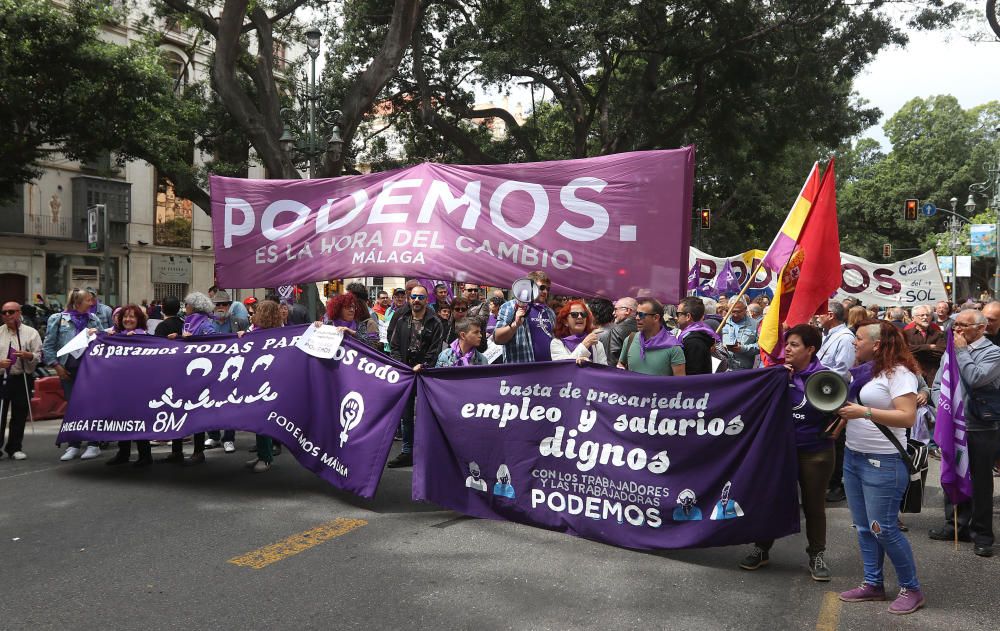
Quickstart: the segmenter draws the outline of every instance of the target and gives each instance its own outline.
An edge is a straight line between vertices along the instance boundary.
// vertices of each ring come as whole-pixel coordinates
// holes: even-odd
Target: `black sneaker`
[[[409,467],[413,465],[412,453],[400,453],[397,457],[387,463],[387,468],[396,468]]]
[[[769,552],[755,545],[750,554],[744,558],[739,567],[746,570],[755,570],[767,565],[769,562]]]
[[[843,486],[839,486],[828,490],[826,494],[826,501],[832,503],[840,502],[846,500],[846,492]]]
[[[823,552],[819,552],[814,556],[810,557],[809,563],[811,578],[816,581],[826,582],[831,580],[831,574],[828,567],[826,566]]]

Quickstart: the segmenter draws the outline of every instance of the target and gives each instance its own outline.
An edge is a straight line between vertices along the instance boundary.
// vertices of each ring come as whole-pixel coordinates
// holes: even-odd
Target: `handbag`
[[[901,513],[920,513],[922,506],[922,498],[928,472],[928,458],[929,452],[927,444],[913,439],[907,439],[906,449],[891,431],[883,425],[871,421],[876,426],[896,448],[907,467],[910,479],[901,501],[900,509]]]

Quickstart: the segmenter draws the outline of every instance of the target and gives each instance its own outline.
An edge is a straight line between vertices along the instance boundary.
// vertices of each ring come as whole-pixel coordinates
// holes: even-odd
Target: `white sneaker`
[[[27,459],[27,455],[22,451],[16,451],[11,457],[15,460],[23,460]]]
[[[76,447],[68,447],[60,459],[62,461],[67,461],[71,460],[75,458],[79,455],[81,450]]]
[[[234,441],[227,441],[223,443],[224,453],[232,453],[236,450]]]
[[[81,460],[93,459],[98,457],[101,453],[100,447],[92,444],[88,446],[81,457]]]
[[[215,448],[218,446],[218,442],[215,440],[211,438],[206,438],[204,442],[204,446],[206,449],[210,449]]]

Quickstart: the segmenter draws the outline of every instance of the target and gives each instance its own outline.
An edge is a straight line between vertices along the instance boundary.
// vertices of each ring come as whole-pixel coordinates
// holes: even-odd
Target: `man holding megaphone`
[[[827,483],[834,468],[835,453],[833,440],[827,428],[835,418],[834,413],[847,398],[847,384],[835,373],[826,369],[816,356],[822,342],[818,329],[804,323],[790,329],[785,334],[785,366],[791,371],[789,388],[798,457],[798,479],[801,492],[801,503],[806,522],[807,550],[810,574],[815,581],[829,581],[831,575],[824,558],[826,543],[826,524],[825,511]],[[773,544],[772,540],[757,542],[748,556],[739,564],[745,570],[755,570],[769,564],[769,550]]]
[[[494,341],[505,346],[505,362],[510,363],[527,363],[552,360],[550,348],[556,317],[552,309],[547,304],[551,282],[543,271],[533,271],[526,278],[515,281],[512,291],[514,298],[501,306],[497,316],[497,326],[494,333]]]

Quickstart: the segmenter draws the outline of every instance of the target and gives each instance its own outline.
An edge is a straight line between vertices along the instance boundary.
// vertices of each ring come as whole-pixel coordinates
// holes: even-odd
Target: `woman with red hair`
[[[377,323],[371,318],[367,308],[359,303],[355,295],[349,292],[334,296],[327,303],[326,315],[323,323],[329,324],[337,327],[346,335],[350,335],[359,341],[381,352],[382,346],[378,339],[378,332]]]
[[[865,581],[858,587],[840,594],[840,600],[848,602],[886,600],[883,566],[886,555],[894,567],[900,589],[899,595],[889,607],[889,614],[906,614],[918,610],[924,603],[910,543],[898,527],[899,508],[910,479],[904,448],[907,428],[914,426],[920,367],[912,355],[899,329],[889,321],[866,320],[859,324],[855,344],[858,366],[851,370],[852,380],[849,390],[849,402],[839,409],[839,416],[847,421],[843,478],[848,502],[860,547]]]
[[[549,344],[552,360],[573,359],[579,364],[589,361],[607,366],[607,358],[603,345],[599,343],[599,338],[593,316],[583,300],[571,300],[564,305],[557,314],[553,338]]]
[[[135,304],[129,304],[115,311],[113,318],[113,335],[119,336],[146,335],[147,316],[140,306]],[[131,451],[131,440],[118,441],[118,453],[105,463],[109,466],[123,465],[129,462]],[[151,454],[151,446],[149,440],[137,440],[138,459],[132,465],[136,467],[143,467],[151,465],[153,461]]]

